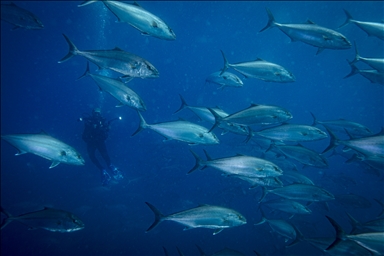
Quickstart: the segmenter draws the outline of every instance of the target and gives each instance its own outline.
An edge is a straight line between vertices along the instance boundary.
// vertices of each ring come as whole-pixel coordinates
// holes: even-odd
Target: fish
[[[116,16],[118,20],[117,22],[123,22],[127,23],[136,29],[140,31],[142,35],[149,36],[165,40],[175,40],[176,36],[173,30],[161,19],[157,16],[150,12],[146,10],[137,3],[130,4],[119,1],[102,1],[107,8]],[[93,0],[91,1],[85,1],[77,7],[81,7],[97,1]]]
[[[272,193],[287,199],[296,200],[302,200],[312,202],[319,202],[333,200],[335,199],[334,195],[328,191],[324,189],[314,185],[302,184],[290,184],[292,185],[285,186],[281,188],[277,188],[270,190],[268,190],[263,187],[263,193],[261,199],[258,201],[261,202],[268,193]]]
[[[231,67],[240,73],[246,78],[256,78],[268,82],[289,83],[295,81],[295,76],[285,68],[277,64],[270,62],[264,60],[260,58],[258,58],[254,61],[243,62],[232,64],[229,63],[223,51],[221,51],[224,61],[224,66],[221,71],[220,75],[224,74],[229,67]]]
[[[326,138],[329,136],[325,132],[315,127],[306,125],[292,124],[284,124],[279,126],[266,129],[253,133],[272,140],[281,141],[290,141],[294,142],[311,141],[321,140]]]
[[[117,47],[113,49],[109,50],[98,50],[80,51],[64,33],[63,35],[69,46],[69,51],[67,55],[61,59],[58,63],[63,63],[71,58],[76,55],[85,57],[89,61],[97,65],[99,69],[109,69],[116,72],[123,74],[122,78],[155,78],[159,77],[159,71],[148,61],[143,58],[131,53],[125,51]]]
[[[291,159],[294,159],[306,166],[310,166],[320,168],[328,168],[328,163],[326,158],[322,155],[313,150],[306,148],[301,145],[276,145],[272,143],[269,149],[267,150],[276,149],[280,152],[287,157]]]
[[[143,117],[139,111],[137,111],[140,119],[140,124],[138,128],[131,136],[135,135],[144,129],[148,128],[158,133],[166,138],[166,140],[176,140],[186,142],[191,145],[198,144],[208,145],[219,144],[219,140],[215,134],[208,131],[208,129],[202,126],[186,121],[175,121],[165,122],[154,124],[147,124]]]
[[[27,153],[31,153],[49,160],[53,162],[49,168],[53,168],[62,163],[73,165],[84,165],[85,161],[78,151],[77,151],[72,147],[57,139],[43,132],[36,134],[17,134],[1,135],[2,140],[3,139],[18,149],[16,156],[21,155]]]
[[[9,3],[11,4],[1,4],[1,20],[3,20],[15,26],[12,30],[14,30],[20,28],[28,29],[33,30],[39,30],[44,28],[44,26],[42,22],[36,15],[29,11],[20,7],[19,7],[13,3]]]
[[[341,129],[344,133],[344,129],[348,130],[351,134],[358,136],[365,136],[372,135],[372,131],[369,128],[362,124],[344,119],[331,120],[325,121],[319,121],[312,112],[309,113],[313,116],[313,121],[312,126],[319,124],[326,126],[329,130],[330,127],[335,127]]]
[[[295,240],[296,238],[296,232],[292,225],[286,221],[282,219],[267,219],[265,216],[264,212],[261,207],[260,210],[261,214],[262,212],[262,217],[261,221],[253,225],[256,225],[254,226],[260,225],[267,222],[270,227],[275,233],[279,234],[285,238],[285,243],[289,240]]]
[[[250,183],[251,185],[250,189],[256,188],[258,186],[277,187],[283,187],[283,184],[281,180],[277,177],[264,177],[262,178],[245,176],[241,175],[233,175],[233,177],[239,178],[246,181]]]
[[[381,72],[375,69],[359,69],[353,64],[349,63],[351,68],[351,72],[347,75],[344,78],[344,79],[352,76],[356,74],[360,74],[361,75],[367,79],[372,83],[376,83],[379,84],[384,85],[384,72]]]
[[[242,87],[243,85],[243,83],[241,79],[236,75],[232,73],[228,72],[223,72],[221,75],[221,71],[217,71],[217,72],[212,73],[206,78],[206,82],[216,84],[221,86],[217,89],[222,89],[226,87]]]
[[[353,64],[357,63],[355,62],[361,61],[366,64],[380,72],[384,72],[384,58],[368,58],[360,56],[357,49],[356,42],[354,42],[355,48],[355,59],[349,63]]]
[[[90,73],[89,68],[89,62],[87,62],[87,68],[85,72],[82,76],[77,79],[78,80],[86,76],[90,76],[94,80],[101,91],[106,91],[121,103],[115,107],[121,107],[125,105],[132,108],[141,111],[146,111],[146,106],[144,102],[141,97],[124,83],[117,79],[110,78],[110,77],[93,74]]]
[[[16,221],[21,223],[29,227],[29,230],[38,229],[38,228],[47,230],[53,232],[60,232],[64,233],[77,231],[82,229],[86,226],[84,224],[78,217],[71,213],[66,211],[52,208],[44,207],[44,209],[37,211],[25,213],[17,216],[12,216],[11,214],[1,207],[1,212],[5,214],[6,216],[1,225],[1,229],[8,225],[11,221]]]
[[[328,28],[322,27],[309,20],[303,24],[282,24],[276,22],[273,15],[267,7],[266,9],[269,19],[267,25],[259,31],[262,32],[273,27],[277,27],[290,38],[292,42],[299,41],[313,46],[318,48],[316,55],[320,53],[325,49],[348,49],[351,47],[351,43],[349,41],[345,36],[340,33]]]
[[[344,8],[344,11],[346,15],[346,20],[343,24],[339,26],[339,29],[351,23],[355,24],[364,31],[369,35],[367,36],[374,36],[382,40],[384,40],[384,23],[372,22],[356,21],[358,20],[353,19],[352,15],[346,10]]]
[[[380,135],[368,136],[366,137],[347,140],[339,140],[336,136],[332,131],[328,129],[328,132],[330,136],[330,143],[328,147],[324,149],[323,154],[333,149],[339,145],[342,145],[355,151],[359,153],[361,157],[365,158],[369,158],[374,157],[384,158],[384,135]]]
[[[229,123],[241,125],[270,125],[275,124],[282,123],[289,120],[293,117],[291,113],[287,110],[278,106],[266,105],[251,104],[251,106],[247,108],[234,113],[224,117],[215,114],[216,110],[208,108],[215,117],[215,125],[210,129],[213,130],[217,126],[223,123]]]
[[[349,233],[354,234],[363,233],[358,231],[360,230],[366,230],[380,232],[384,232],[384,218],[371,220],[364,223],[361,223],[354,218],[347,212],[347,216],[349,217],[350,222],[352,226],[352,231]]]
[[[298,183],[303,184],[314,185],[313,181],[306,176],[302,174],[297,171],[292,171],[284,169],[283,177],[282,175],[280,178],[289,183]]]
[[[331,250],[339,245],[342,241],[347,240],[353,241],[362,247],[375,254],[380,254],[380,255],[384,253],[384,232],[361,233],[359,234],[347,235],[339,224],[335,220],[328,216],[326,217],[334,228],[336,232],[336,237],[333,243],[326,248],[325,251]]]
[[[251,178],[256,178],[275,177],[280,176],[284,173],[278,166],[271,162],[260,158],[250,156],[240,155],[215,159],[212,159],[204,149],[207,160],[203,160],[194,152],[190,150],[195,158],[195,166],[187,173],[189,174],[198,169],[201,168],[211,167],[219,170],[228,175],[243,176]]]
[[[311,214],[312,212],[308,207],[298,202],[292,200],[284,199],[278,199],[276,200],[271,200],[263,203],[263,205],[265,205],[276,210],[294,214]]]
[[[167,215],[162,214],[156,207],[149,203],[145,202],[153,212],[155,215],[155,220],[151,226],[145,232],[149,232],[159,224],[165,220],[172,221],[179,223],[185,226],[184,230],[187,230],[195,228],[203,228],[214,229],[213,236],[219,233],[226,228],[230,228],[243,225],[247,223],[246,218],[238,212],[232,209],[227,208],[219,206],[207,205],[201,205],[197,207],[182,211]]]

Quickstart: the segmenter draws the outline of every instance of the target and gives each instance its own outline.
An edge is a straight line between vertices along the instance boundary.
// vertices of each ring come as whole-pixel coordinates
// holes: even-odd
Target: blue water
[[[13,156],[18,151],[6,142],[1,141],[1,205],[14,215],[41,209],[45,206],[71,211],[84,221],[85,229],[71,233],[55,233],[44,230],[31,230],[17,222],[11,223],[1,231],[1,255],[164,255],[162,245],[173,255],[177,255],[176,245],[186,255],[198,255],[196,243],[209,255],[227,246],[253,256],[253,249],[263,255],[318,255],[323,253],[304,241],[290,248],[284,248],[284,239],[266,225],[254,226],[261,218],[257,202],[261,194],[260,188],[249,190],[249,184],[239,179],[222,176],[219,171],[209,168],[186,175],[196,162],[188,149],[193,150],[203,157],[203,148],[214,158],[232,156],[238,153],[260,156],[255,142],[243,143],[244,137],[232,134],[220,135],[220,130],[214,130],[222,143],[214,146],[190,146],[182,142],[170,141],[164,142],[162,136],[148,129],[131,138],[140,123],[136,111],[127,107],[115,108],[117,101],[109,95],[100,92],[90,77],[75,81],[85,71],[86,58],[77,56],[61,64],[56,63],[67,54],[68,47],[61,33],[66,34],[80,50],[112,49],[116,46],[149,60],[161,72],[158,79],[135,79],[128,84],[145,100],[148,110],[142,113],[148,124],[176,120],[180,117],[197,122],[196,116],[188,110],[172,115],[180,107],[179,93],[192,106],[219,106],[230,114],[247,107],[252,103],[275,105],[288,109],[294,116],[290,123],[312,124],[311,111],[321,120],[333,120],[341,118],[364,124],[377,134],[384,125],[383,86],[371,83],[359,74],[343,80],[350,70],[347,60],[354,59],[354,48],[346,50],[326,50],[315,56],[317,48],[300,42],[293,42],[277,28],[258,33],[267,23],[266,6],[270,9],[279,23],[301,23],[309,19],[324,27],[335,29],[345,21],[344,7],[358,20],[379,22],[384,18],[382,2],[186,2],[139,2],[143,7],[163,19],[173,30],[178,38],[174,42],[141,35],[137,30],[125,23],[116,23],[116,18],[101,2],[78,8],[79,2],[16,2],[17,5],[36,14],[46,27],[42,30],[11,30],[13,26],[1,21],[1,134],[45,132],[76,148],[85,157],[85,166],[60,165],[50,170],[50,161],[31,154]],[[317,204],[310,205],[313,214],[293,217],[292,222],[308,237],[334,237],[334,231],[324,215],[334,217],[348,233],[351,227],[346,218],[346,211],[361,222],[374,219],[382,209],[373,199],[383,200],[383,172],[373,172],[365,165],[357,163],[346,164],[343,156],[328,156],[329,169],[305,168],[293,160],[300,172],[312,179],[316,185],[323,187],[336,195],[351,193],[366,197],[371,203],[370,208],[346,208],[334,202],[329,203],[329,211]],[[213,237],[213,230],[203,228],[183,231],[183,226],[173,222],[164,222],[150,232],[145,232],[154,220],[154,215],[146,205],[147,200],[166,215],[202,204],[218,205],[235,209],[247,218],[247,225],[224,230]],[[125,176],[124,180],[102,187],[99,172],[87,155],[85,143],[81,139],[84,124],[76,120],[84,113],[88,113],[95,107],[100,107],[107,120],[120,116],[123,120],[114,122],[106,143],[113,164],[121,168]],[[284,66],[296,76],[296,82],[287,84],[269,83],[254,79],[244,79],[244,88],[227,88],[218,91],[216,85],[204,83],[206,76],[224,67],[220,49],[225,52],[230,63],[254,60],[258,57]],[[352,42],[356,40],[361,56],[384,58],[384,41],[369,36],[353,23],[338,30]],[[330,139],[302,144],[319,152],[327,147]],[[117,73],[108,70],[105,74],[117,78]],[[96,66],[91,63],[91,72],[96,72]],[[362,63],[358,63],[358,68],[368,68]],[[212,124],[200,123],[209,129]]]

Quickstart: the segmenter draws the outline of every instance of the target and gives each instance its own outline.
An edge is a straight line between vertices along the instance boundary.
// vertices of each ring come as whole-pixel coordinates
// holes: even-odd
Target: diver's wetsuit
[[[105,161],[107,165],[107,167],[111,166],[111,161],[106,148],[105,141],[108,138],[109,124],[99,113],[94,113],[88,117],[84,117],[83,119],[85,123],[85,128],[82,136],[83,140],[87,143],[87,148],[88,154],[91,160],[97,167],[101,172],[104,169],[100,163],[97,159],[95,155],[96,150],[98,150]]]

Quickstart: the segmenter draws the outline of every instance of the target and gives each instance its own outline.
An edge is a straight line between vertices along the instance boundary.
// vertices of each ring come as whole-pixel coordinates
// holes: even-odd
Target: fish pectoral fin
[[[224,229],[215,229],[215,232],[214,230],[213,235],[216,235],[222,231]]]
[[[324,49],[325,48],[321,48],[319,47],[317,52],[316,55],[320,54]]]
[[[119,104],[114,107],[123,107],[124,105],[124,104],[120,102]]]
[[[50,169],[55,167],[61,163],[57,161],[53,161],[50,167],[48,168]]]
[[[16,156],[21,155],[27,153],[29,153],[23,150],[20,150],[19,148],[19,152],[14,155]]]
[[[191,227],[185,226],[187,227],[184,227],[183,231],[189,230],[193,228]]]
[[[127,83],[129,82],[134,78],[128,75],[124,75],[124,76],[119,77],[122,82]]]
[[[66,156],[66,152],[64,150],[60,152],[60,156]]]
[[[142,32],[141,35],[146,36],[150,36],[148,33],[144,32]]]

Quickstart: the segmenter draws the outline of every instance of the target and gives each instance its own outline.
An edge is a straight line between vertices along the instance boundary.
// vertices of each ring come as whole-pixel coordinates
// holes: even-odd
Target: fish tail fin
[[[329,251],[330,250],[336,246],[344,239],[345,239],[345,233],[344,231],[338,223],[334,220],[328,216],[326,216],[326,217],[334,228],[336,232],[336,237],[334,242],[325,249],[325,251]]]
[[[151,226],[145,231],[148,232],[154,228],[161,222],[163,221],[165,217],[156,207],[151,204],[147,202],[145,202],[153,212],[155,215],[155,220]]]
[[[78,54],[79,50],[77,48],[69,38],[64,34],[63,35],[69,46],[69,50],[68,54],[59,61],[58,62],[58,63],[62,63],[73,57],[73,56]]]
[[[260,204],[258,208],[260,209],[260,211],[262,216],[261,221],[253,225],[260,225],[266,222],[267,220],[265,216],[265,214],[262,208],[261,206],[260,208]]]
[[[258,32],[262,32],[266,30],[275,26],[276,24],[274,17],[271,11],[267,8],[266,9],[268,16],[268,22],[266,26]]]
[[[339,29],[349,24],[353,18],[351,15],[347,10],[343,9],[346,15],[346,20],[343,24],[338,27],[338,29]]]
[[[2,207],[0,206],[1,213],[5,214],[6,216],[6,218],[4,218],[1,224],[0,229],[2,229],[10,223],[13,220],[9,218],[13,216],[12,215]]]
[[[208,161],[212,161],[212,158],[211,157],[205,149],[203,149],[203,150]]]
[[[269,192],[269,190],[267,190],[263,185],[262,190],[262,195],[258,202],[258,203],[262,202],[262,201]]]
[[[189,171],[188,172],[187,174],[189,174],[196,170],[202,166],[203,166],[204,169],[205,165],[204,166],[203,161],[194,151],[190,150],[193,155],[195,158],[195,164],[193,168]]]
[[[359,73],[359,69],[352,63],[347,60],[350,65],[351,69],[351,72],[347,75],[344,77],[344,79],[352,76],[358,73]]]
[[[323,154],[335,148],[338,144],[339,140],[336,136],[328,127],[324,125],[324,126],[328,132],[330,136],[330,144],[328,146],[321,154]]]
[[[296,236],[294,240],[289,244],[285,246],[287,248],[292,246],[300,242],[300,241],[304,241],[305,239],[304,235],[301,232],[294,224],[291,224],[294,229],[296,233]]]
[[[93,3],[96,2],[98,2],[98,0],[88,0],[90,1],[85,1],[78,5],[78,7],[82,7]]]
[[[137,111],[138,114],[140,119],[140,123],[138,129],[130,136],[132,137],[143,130],[144,129],[148,128],[149,126],[146,122],[145,120],[139,111]]]
[[[356,41],[354,41],[355,51],[355,59],[350,62],[350,64],[353,64],[359,61],[361,57],[358,52],[357,45],[356,46]]]
[[[220,50],[222,54],[224,61],[224,66],[220,74],[220,76],[228,69],[230,65],[226,58],[226,57],[223,51],[221,50]]]
[[[222,119],[223,118],[219,115],[217,113],[214,109],[210,108],[207,109],[211,112],[215,119],[215,123],[210,129],[208,132],[210,132],[219,125]]]
[[[84,77],[89,75],[90,73],[89,66],[89,62],[87,62],[87,65],[86,70],[83,75],[81,75],[78,79],[77,77],[76,81],[79,80]]]
[[[200,255],[201,256],[206,256],[205,252],[203,251],[201,247],[199,247],[196,243],[195,245],[199,251]]]
[[[316,126],[314,125],[318,124],[318,121],[314,114],[311,112],[310,113],[313,118],[313,124],[312,122],[311,126]]]
[[[183,109],[188,107],[188,105],[184,99],[181,94],[179,94],[181,102],[181,105],[178,110],[177,110],[172,114],[175,114],[182,110],[183,110]]]
[[[351,230],[350,234],[354,234],[355,230],[356,232],[357,227],[360,223],[347,212],[346,213],[349,218],[350,222],[350,223],[352,226],[352,232]]]

